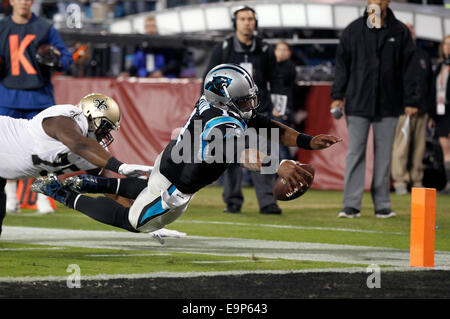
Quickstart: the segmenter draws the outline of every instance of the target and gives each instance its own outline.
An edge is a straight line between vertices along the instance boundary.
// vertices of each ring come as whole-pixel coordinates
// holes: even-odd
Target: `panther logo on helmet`
[[[223,88],[224,86],[228,88],[232,80],[231,78],[223,76],[214,76],[212,80],[207,83],[206,82],[205,89],[210,91],[218,95],[220,95],[224,97],[226,96],[225,92]]]

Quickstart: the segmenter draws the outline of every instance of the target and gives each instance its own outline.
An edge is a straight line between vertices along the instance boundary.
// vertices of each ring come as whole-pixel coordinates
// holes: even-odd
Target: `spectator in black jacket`
[[[435,131],[442,149],[446,173],[447,183],[446,187],[440,192],[450,194],[450,86],[449,82],[450,70],[450,34],[444,37],[441,43],[439,64],[434,74],[434,77],[431,83],[431,100],[429,114],[435,127]]]
[[[279,41],[275,46],[275,55],[277,63],[271,78],[271,97],[273,106],[272,117],[276,120],[290,127],[292,123],[293,107],[293,97],[296,75],[295,65],[291,58],[292,54],[292,50],[289,44],[285,41]],[[289,148],[280,144],[280,159],[291,159]]]
[[[267,86],[270,81],[276,61],[271,46],[255,34],[257,26],[257,19],[255,10],[248,6],[237,7],[233,14],[232,20],[235,30],[235,32],[214,48],[207,70],[209,70],[215,66],[224,63],[233,63],[238,64],[248,71],[252,75],[259,90],[258,98],[261,102],[257,112],[269,116],[272,111],[272,105]],[[241,166],[237,165],[230,165],[224,174],[224,187],[223,198],[226,204],[225,212],[234,213],[240,213],[242,204],[244,200],[241,188],[242,173]],[[250,172],[256,192],[261,213],[266,214],[281,214],[281,211],[273,197],[273,186],[275,179],[275,175],[262,174]]]
[[[332,102],[331,109],[343,106],[345,101],[345,110],[349,139],[346,161],[345,184],[343,206],[337,217],[360,217],[361,203],[364,190],[366,145],[370,127],[372,126],[374,138],[374,167],[371,191],[376,217],[385,218],[397,215],[391,210],[390,191],[390,163],[392,148],[398,116],[404,113],[414,117],[418,111],[416,84],[410,65],[415,52],[415,47],[408,28],[395,17],[389,6],[390,0],[367,0],[368,7],[364,16],[351,23],[342,33],[336,56],[336,73],[331,92]]]
[[[427,111],[429,107],[430,95],[430,88],[433,76],[431,61],[427,52],[421,48],[417,47],[412,66],[416,71],[413,73],[417,80],[420,97],[420,102],[417,115],[412,117],[403,113],[399,118],[395,135],[392,157],[392,169],[391,171],[396,194],[401,195],[407,194],[408,184],[412,187],[423,187],[422,182],[424,171],[423,165],[426,143],[426,130],[428,119]],[[414,43],[416,43],[416,37],[414,27],[410,24],[406,24],[411,33]]]

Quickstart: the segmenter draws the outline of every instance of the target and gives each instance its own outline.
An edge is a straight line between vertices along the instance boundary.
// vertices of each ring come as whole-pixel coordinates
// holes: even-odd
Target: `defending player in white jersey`
[[[150,174],[152,166],[123,164],[110,154],[106,148],[113,140],[110,130],[119,130],[120,126],[121,113],[118,105],[112,98],[102,94],[94,93],[88,95],[81,99],[78,105],[56,105],[44,110],[30,120],[22,119],[16,119],[0,115],[0,235],[2,222],[6,211],[6,197],[3,191],[6,183],[6,179],[17,179],[33,177],[46,176],[50,173],[58,174],[104,168],[129,177],[138,177],[145,173]]]
[[[160,229],[178,218],[186,209],[193,196],[197,191],[216,180],[226,169],[231,162],[239,161],[242,166],[251,170],[261,172],[266,155],[257,150],[253,153],[249,150],[244,150],[234,147],[240,143],[228,143],[229,140],[242,139],[247,128],[266,129],[274,128],[280,132],[277,142],[287,146],[298,146],[306,149],[317,150],[328,148],[342,139],[331,135],[308,136],[255,112],[258,105],[258,89],[251,75],[242,66],[231,64],[224,64],[215,67],[206,76],[204,85],[205,93],[198,101],[188,121],[181,131],[177,140],[171,141],[157,159],[148,182],[134,183],[126,179],[107,178],[83,175],[67,179],[63,185],[56,177],[39,179],[34,182],[31,189],[51,197],[71,208],[75,209],[100,222],[122,228],[132,232],[150,232]],[[291,190],[299,184],[307,186],[306,176],[311,174],[291,161],[285,161],[279,165],[277,173],[289,184]],[[93,197],[81,195],[82,192],[115,194],[135,200],[131,207],[125,207],[106,197]],[[180,161],[175,155],[181,153],[187,157]],[[254,159],[250,160],[251,154],[256,155]],[[222,146],[222,152],[217,150]]]

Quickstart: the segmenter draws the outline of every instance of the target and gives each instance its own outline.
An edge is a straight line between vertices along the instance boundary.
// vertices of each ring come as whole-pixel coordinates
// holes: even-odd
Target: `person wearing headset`
[[[272,75],[276,65],[276,59],[274,53],[273,48],[260,37],[256,33],[258,21],[256,11],[251,7],[246,5],[237,8],[232,15],[232,21],[234,33],[225,38],[222,43],[217,44],[211,56],[207,70],[211,69],[215,66],[224,63],[231,63],[238,64],[249,72],[254,79],[260,91],[259,96],[261,102],[260,107],[258,112],[270,116],[273,107],[271,102],[270,93],[267,87],[271,80]],[[223,199],[226,204],[225,212],[232,213],[240,213],[244,199],[241,187],[242,175],[242,171],[239,165],[230,165],[224,174],[224,184]],[[273,186],[275,179],[275,175],[262,175],[251,171],[251,176],[256,193],[261,214],[281,214],[281,210],[273,197]]]

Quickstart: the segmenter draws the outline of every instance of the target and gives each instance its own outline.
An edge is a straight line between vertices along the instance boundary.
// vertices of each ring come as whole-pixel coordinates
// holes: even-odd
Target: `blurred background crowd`
[[[145,46],[154,47],[155,43],[142,38],[132,39],[131,35],[121,40],[104,36],[111,32],[110,26],[114,21],[147,13],[151,16],[155,12],[166,9],[181,8],[196,5],[229,2],[225,0],[133,0],[121,1],[109,0],[97,1],[81,0],[67,1],[45,0],[34,0],[32,9],[33,13],[52,22],[56,29],[62,31],[62,36],[66,44],[75,55],[75,62],[66,74],[77,76],[118,76],[128,71],[132,66],[132,58],[135,52]],[[263,28],[258,30],[259,35],[267,40],[274,39],[299,39],[304,41],[296,41],[292,48],[292,54],[291,58],[297,67],[297,79],[308,81],[332,81],[334,60],[340,31],[321,28],[315,29],[278,29]],[[184,41],[183,45],[177,45],[177,50],[170,52],[172,59],[176,59],[179,65],[176,73],[171,73],[169,77],[194,77],[203,75],[208,59],[208,49],[212,42],[217,40],[224,36],[224,32],[214,32],[206,35],[200,42],[190,41]],[[428,51],[433,58],[437,59],[439,43],[418,39],[418,45]],[[445,0],[398,0],[391,2],[419,4],[437,6],[445,6]],[[11,7],[8,0],[1,0],[0,19],[11,13]],[[142,30],[139,34],[144,34],[152,36],[159,35],[154,21],[154,29],[137,28]],[[85,32],[103,32],[103,39],[96,37],[87,38]],[[163,39],[154,40],[166,43],[166,49],[173,49],[173,43]]]

